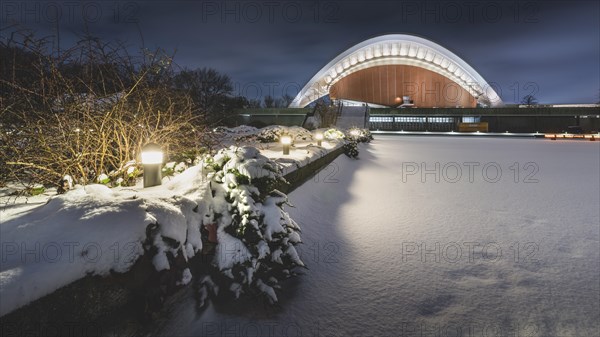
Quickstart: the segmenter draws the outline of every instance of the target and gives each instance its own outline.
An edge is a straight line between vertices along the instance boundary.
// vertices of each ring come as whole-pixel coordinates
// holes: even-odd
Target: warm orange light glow
[[[600,137],[600,133],[596,134],[575,134],[561,133],[559,134],[544,134],[544,138],[569,139],[596,139]]]

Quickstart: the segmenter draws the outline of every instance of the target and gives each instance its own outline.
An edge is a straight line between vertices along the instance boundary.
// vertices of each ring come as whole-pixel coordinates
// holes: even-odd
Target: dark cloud
[[[597,102],[600,85],[600,6],[597,1],[312,1],[246,1],[157,1],[51,2],[64,12],[57,25],[50,14],[53,7],[42,1],[2,1],[2,35],[6,36],[11,23],[18,22],[45,35],[61,32],[61,45],[72,43],[86,31],[106,39],[126,41],[130,47],[162,48],[172,52],[176,50],[176,63],[189,68],[209,66],[229,74],[243,93],[243,88],[260,86],[266,95],[270,88],[276,88],[274,95],[280,95],[282,87],[301,86],[334,57],[355,44],[374,36],[391,33],[410,33],[431,39],[456,53],[468,62],[489,81],[500,84],[505,102],[515,101],[515,83],[521,87],[530,82],[539,85],[539,102],[555,103],[568,102]],[[71,15],[64,14],[71,8]]]

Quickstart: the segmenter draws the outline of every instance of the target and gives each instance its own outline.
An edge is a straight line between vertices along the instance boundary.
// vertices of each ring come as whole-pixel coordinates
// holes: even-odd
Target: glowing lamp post
[[[144,188],[154,186],[161,185],[162,179],[161,172],[161,168],[163,161],[163,153],[161,147],[157,144],[153,143],[149,143],[143,147],[141,155],[144,174],[143,173]]]
[[[315,136],[316,141],[317,139],[317,144],[318,146],[322,146],[322,141],[324,137],[322,133],[317,133]]]
[[[283,135],[285,136],[281,136],[281,142],[283,146],[283,154],[285,155],[289,155],[290,146],[292,141],[291,137],[287,135]]]

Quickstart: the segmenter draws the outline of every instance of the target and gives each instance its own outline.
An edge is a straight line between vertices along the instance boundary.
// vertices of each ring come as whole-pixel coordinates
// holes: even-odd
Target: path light
[[[291,137],[288,135],[283,135],[280,140],[283,146],[283,154],[285,155],[289,155],[290,146],[292,141]]]
[[[322,146],[322,141],[324,137],[322,133],[317,133],[315,136],[316,141],[317,139],[317,144],[318,146]]]
[[[149,187],[160,185],[162,184],[161,168],[163,161],[163,153],[161,148],[158,144],[150,143],[142,147],[142,151],[141,155],[143,168],[144,172],[143,176],[144,184],[144,188]]]

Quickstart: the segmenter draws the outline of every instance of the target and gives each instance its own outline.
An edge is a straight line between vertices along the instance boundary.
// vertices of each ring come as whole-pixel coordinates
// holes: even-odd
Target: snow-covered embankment
[[[221,216],[237,206],[223,202],[243,184],[237,177],[223,170],[223,166],[216,168],[222,174],[217,182],[214,177],[220,174],[205,161],[170,179],[166,178],[162,186],[143,189],[140,185],[130,188],[123,187],[111,189],[103,185],[81,186],[63,195],[51,197],[46,204],[25,211],[21,208],[7,206],[2,209],[0,229],[2,244],[0,276],[0,317],[10,312],[89,275],[109,276],[114,273],[126,273],[144,256],[150,255],[156,272],[174,269],[175,259],[187,261],[200,254],[202,248],[201,229],[205,222],[215,222],[216,209]],[[260,178],[265,172],[265,165],[271,165],[279,171],[276,175],[293,172],[339,148],[339,143],[332,141],[320,148],[308,142],[298,142],[288,158],[282,159],[278,145],[273,144],[262,151],[270,160],[257,152],[232,148],[221,157],[229,160],[238,153],[242,153],[232,168],[250,178]],[[294,251],[288,248],[285,252],[260,251],[258,257],[251,254],[235,256],[223,254],[226,259],[220,259],[219,268],[225,272],[237,264],[268,258],[273,254],[294,256]],[[257,200],[255,209],[238,212],[243,218],[244,212],[252,211],[254,217],[266,214],[285,214],[280,207],[283,201],[279,195],[269,203]],[[219,241],[239,245],[225,230],[231,222],[231,218],[223,217],[219,221]],[[189,269],[176,270],[177,285],[189,284],[192,276]],[[279,230],[291,235],[294,231],[285,227],[269,226],[269,235],[262,234],[266,243]],[[274,291],[263,282],[259,286],[269,293]],[[221,200],[212,195],[221,193]],[[252,276],[245,283],[253,283]]]

